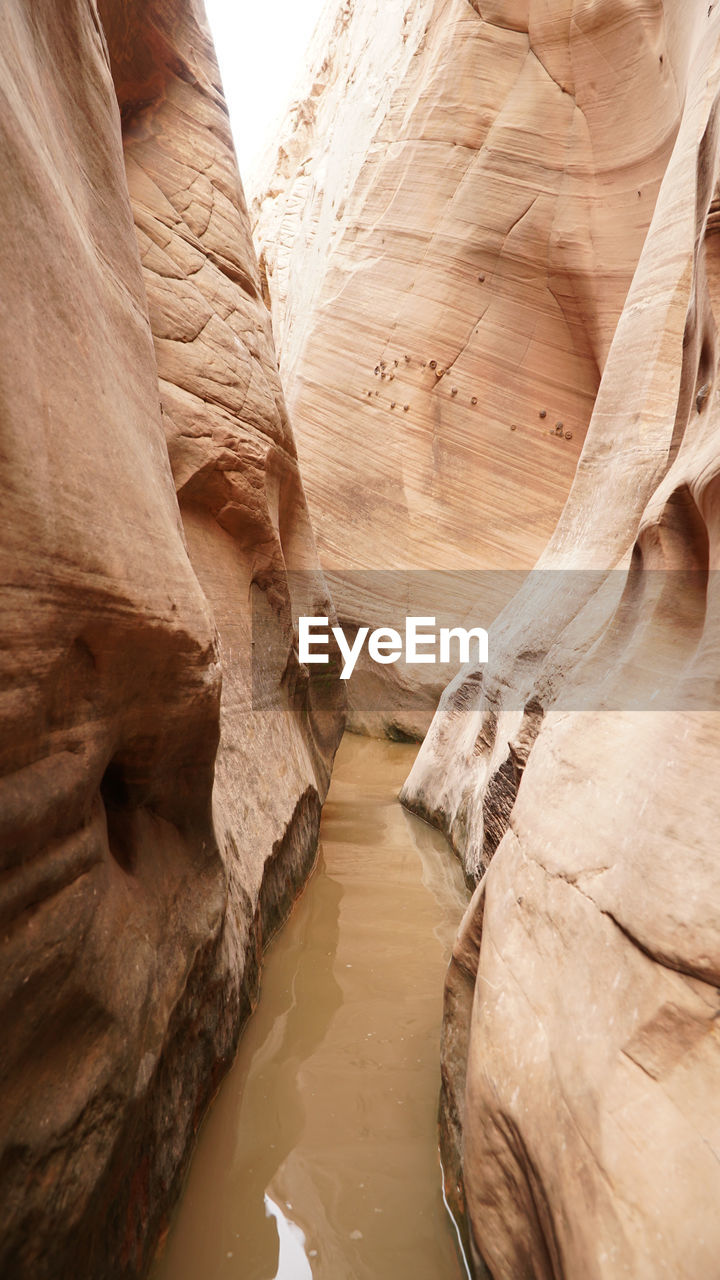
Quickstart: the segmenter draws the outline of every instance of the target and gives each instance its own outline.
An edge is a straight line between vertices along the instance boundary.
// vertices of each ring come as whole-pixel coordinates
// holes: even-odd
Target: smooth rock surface
[[[442,1124],[448,1196],[465,1218],[477,1273],[504,1280],[533,1277],[652,1280],[716,1275],[719,1252],[720,1116],[717,1099],[720,932],[716,833],[719,815],[715,775],[720,757],[716,583],[720,407],[717,392],[720,11],[704,3],[675,4],[594,6],[596,49],[639,57],[651,16],[656,60],[672,67],[684,104],[650,230],[607,358],[578,471],[564,512],[534,574],[490,633],[491,662],[485,673],[465,671],[446,692],[404,791],[404,801],[446,830],[478,886],[457,941],[446,989]],[[639,122],[617,110],[617,149],[638,137]],[[577,29],[586,5],[566,6]]]
[[[680,4],[634,6],[614,0],[528,0],[508,6],[453,0],[352,0],[329,6],[318,32],[314,59],[274,153],[258,176],[252,210],[321,561],[328,570],[529,570],[546,545],[568,495],[607,358],[678,129],[687,80],[690,27]],[[336,575],[332,590],[341,619],[373,624],[388,607],[380,598],[374,616],[350,582]],[[422,730],[441,686],[436,679],[414,718],[392,692],[401,714],[375,717],[375,731]],[[471,577],[458,591],[456,622],[473,603],[476,623],[494,617],[495,605]],[[382,679],[417,682],[419,673],[386,668]],[[354,723],[374,727],[357,702],[350,688]]]
[[[291,600],[285,565],[308,569],[313,607],[328,602],[314,552],[213,54],[200,3],[104,3],[9,0],[0,13],[0,136],[4,181],[0,198],[2,589],[0,603],[3,726],[0,771],[3,1061],[0,1070],[0,1269],[4,1280],[131,1277],[142,1273],[177,1186],[198,1119],[232,1054],[240,1025],[256,993],[261,940],[280,920],[314,858],[319,810],[341,721],[337,694],[329,685],[326,709],[311,695],[293,652],[297,600]],[[253,602],[263,611],[274,645],[260,693],[274,705],[267,712],[253,710],[249,619]]]

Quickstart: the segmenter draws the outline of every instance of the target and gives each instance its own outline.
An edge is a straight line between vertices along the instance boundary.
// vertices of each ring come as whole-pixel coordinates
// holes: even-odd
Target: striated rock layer
[[[314,62],[273,155],[259,178],[253,214],[321,560],[327,569],[529,570],[544,548],[567,498],[610,347],[642,247],[679,125],[686,86],[691,26],[680,3],[636,5],[613,0],[518,0],[512,4],[455,0],[350,0],[330,6],[317,34]],[[382,599],[374,616],[348,580],[336,576],[332,591],[341,617],[349,623],[376,622],[388,608]],[[471,581],[458,588],[457,618],[472,598],[478,622],[488,620],[497,604]]]
[[[4,180],[0,201],[2,530],[0,815],[3,1062],[0,1068],[0,1270],[4,1278],[133,1277],[143,1270],[179,1180],[190,1141],[256,993],[260,944],[282,917],[314,858],[319,811],[341,722],[336,686],[312,693],[293,649],[296,611],[327,612],[330,605],[317,564],[211,43],[199,0],[66,0],[8,0],[0,14],[0,135]],[[261,612],[272,649],[251,669],[251,609]],[[293,598],[285,566],[303,568],[304,599]]]
[[[502,1280],[533,1277],[653,1280],[715,1276],[720,1248],[720,1110],[718,1104],[720,943],[717,768],[720,764],[719,666],[717,649],[720,432],[718,373],[720,154],[720,9],[703,1],[638,6],[609,2],[553,6],[579,39],[591,18],[597,70],[637,62],[641,79],[651,47],[660,79],[672,67],[665,108],[678,124],[646,243],[603,370],[592,420],[568,502],[535,573],[494,625],[487,670],[463,672],[447,691],[403,793],[404,802],[443,827],[478,886],[457,941],[447,983],[443,1059],[442,1137],[448,1196],[465,1223],[475,1271]],[[631,101],[638,77],[632,76],[617,107],[607,154],[632,148],[642,131]]]

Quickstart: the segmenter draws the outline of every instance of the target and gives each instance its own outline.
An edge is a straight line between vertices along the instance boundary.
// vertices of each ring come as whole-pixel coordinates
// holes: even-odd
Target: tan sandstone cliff
[[[322,562],[328,570],[528,570],[543,550],[568,495],[609,348],[651,218],[682,110],[689,27],[680,8],[651,4],[634,20],[634,6],[611,3],[470,3],[466,0],[349,0],[329,8],[317,34],[315,58],[268,168],[259,175],[253,209],[280,356]],[[388,614],[382,582],[372,584],[379,599],[374,615],[354,580],[332,573],[333,593],[340,615],[349,622],[377,621]],[[476,621],[486,622],[498,610],[494,591],[471,577],[457,581],[455,616],[472,600]],[[439,608],[433,593],[415,578],[421,613]],[[382,678],[416,681],[429,673],[386,668]],[[386,730],[393,717],[380,715],[373,727]],[[432,707],[443,684],[430,689]]]
[[[311,693],[295,652],[296,611],[329,609],[314,549],[211,42],[200,0],[9,1],[0,12],[0,133],[4,179],[0,200],[0,431],[2,512],[0,850],[2,1065],[0,1069],[0,1270],[4,1278],[132,1277],[143,1270],[178,1182],[194,1129],[234,1047],[241,1022],[256,995],[261,938],[281,920],[314,858],[319,811],[341,722],[337,687]],[[251,610],[261,612],[272,649],[252,666]],[[292,598],[286,566],[304,569],[305,599]]]
[[[715,776],[720,759],[715,555],[720,427],[717,374],[720,9],[706,0],[528,0],[389,5],[404,28],[372,43],[372,6],[344,6],[324,73],[309,90],[259,209],[258,224],[322,556],[328,565],[425,563],[540,566],[493,627],[489,668],[462,674],[445,694],[402,798],[447,831],[478,887],[460,933],[447,984],[441,1122],[447,1194],[465,1226],[474,1271],[497,1279],[692,1280],[718,1275],[720,930]],[[329,180],[328,115],[350,131],[354,97],[377,111],[337,193]],[[329,255],[306,316],[293,282],[322,236]],[[363,501],[348,503],[353,469],[366,484]],[[375,80],[365,94],[363,51],[371,49]],[[349,79],[347,114],[335,70]],[[352,614],[357,601],[340,597],[339,610]],[[325,186],[337,215],[331,228]]]
[[[573,491],[536,574],[500,619],[491,642],[492,665],[480,678],[468,674],[447,691],[403,798],[445,827],[475,877],[484,872],[459,937],[447,985],[444,1047],[443,1140],[449,1194],[465,1217],[476,1267],[500,1280],[522,1277],[707,1278],[717,1273],[720,1130],[717,1098],[720,932],[717,850],[719,738],[716,553],[720,423],[717,395],[717,221],[720,36],[717,14],[704,3],[676,10],[666,2],[663,58],[672,62],[685,99],[675,148],[668,164],[653,221],[607,361]],[[607,31],[632,44],[641,18],[608,5]],[[598,590],[597,577],[571,571],[624,565]],[[683,53],[666,38],[682,15]]]

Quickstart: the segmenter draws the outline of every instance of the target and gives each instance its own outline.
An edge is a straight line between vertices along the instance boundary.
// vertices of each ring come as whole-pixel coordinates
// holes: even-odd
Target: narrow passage
[[[461,1280],[465,1276],[452,1223],[443,1207],[436,1127],[443,978],[452,942],[468,898],[459,866],[441,836],[402,808],[395,798],[418,748],[346,735],[341,744],[323,817],[318,865],[291,918],[266,953],[260,1002],[243,1035],[237,1059],[203,1125],[184,1194],[163,1253],[155,1265],[151,1280]]]

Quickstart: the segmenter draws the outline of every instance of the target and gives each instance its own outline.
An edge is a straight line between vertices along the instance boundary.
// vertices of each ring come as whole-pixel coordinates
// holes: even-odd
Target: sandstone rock
[[[478,886],[464,923],[448,977],[444,1042],[442,1128],[448,1194],[466,1224],[475,1267],[499,1280],[523,1277],[695,1277],[715,1274],[720,1243],[716,1205],[720,1193],[717,1076],[718,959],[720,944],[715,830],[719,814],[712,772],[719,756],[715,557],[718,459],[717,347],[718,275],[716,240],[719,167],[720,19],[714,6],[666,3],[652,10],[658,76],[674,67],[667,99],[682,103],[677,133],[642,256],[605,363],[585,446],[566,507],[538,567],[491,633],[489,670],[463,673],[447,691],[404,791],[405,802],[446,829]],[[575,28],[592,15],[596,48],[640,57],[648,38],[642,11],[611,3],[571,8]],[[639,136],[641,120],[625,125],[617,103],[616,130]]]
[[[102,3],[74,0],[62,5],[9,0],[0,13],[2,340],[2,763],[0,771],[3,1056],[0,1093],[1,1168],[0,1269],[4,1278],[131,1277],[143,1270],[173,1195],[200,1115],[233,1051],[241,1021],[256,993],[260,940],[280,919],[313,859],[319,809],[340,724],[336,693],[318,701],[293,655],[294,612],[285,566],[302,568],[310,602],[328,607],[314,552],[210,41],[199,3]],[[267,712],[253,709],[249,618],[253,598],[273,639],[272,663],[264,665]]]
[[[311,67],[274,154],[259,177],[253,208],[281,358],[321,560],[328,570],[378,569],[529,570],[543,550],[567,497],[610,346],[645,237],[682,112],[689,35],[681,8],[654,4],[636,23],[620,0],[471,5],[465,0],[370,0],[328,8]],[[352,585],[335,577],[334,597],[344,623],[374,623]],[[473,603],[482,620],[492,616],[493,601],[479,599],[476,579],[458,588],[457,614]],[[440,690],[435,682],[422,700],[422,715]],[[553,434],[539,415],[542,410],[563,428]]]

